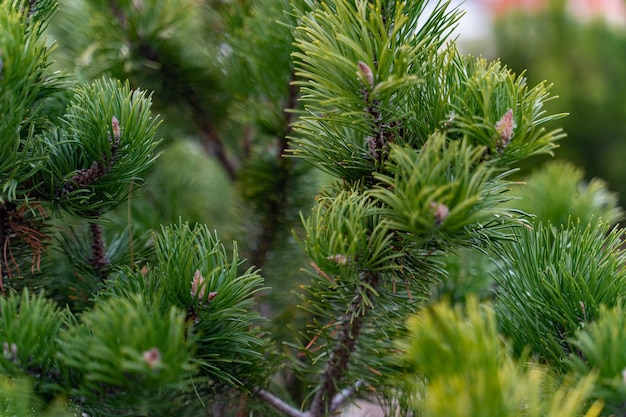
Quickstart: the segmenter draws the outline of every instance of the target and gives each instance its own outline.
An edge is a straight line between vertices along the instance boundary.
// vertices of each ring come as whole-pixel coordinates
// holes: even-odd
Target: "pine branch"
[[[32,16],[36,13],[37,7],[37,0],[30,0],[29,2],[28,19],[29,23]]]
[[[103,161],[94,161],[90,167],[80,170],[64,185],[62,190],[66,194],[81,188],[85,188],[89,185],[104,177],[110,172],[113,165],[117,159],[121,136],[121,131],[118,119],[114,116],[112,119],[112,124],[113,138],[108,131],[107,133],[110,147],[110,158],[103,154],[102,157]]]
[[[191,108],[192,117],[198,126],[201,143],[208,154],[215,156],[231,180],[237,179],[237,164],[230,159],[226,152],[224,144],[209,113],[205,108],[192,81],[190,86],[184,74],[198,69],[187,70],[183,68],[179,58],[171,59],[167,57],[167,52],[163,53],[156,47],[141,33],[129,34],[136,46],[136,50],[142,57],[160,65],[162,74],[173,73],[178,75],[171,78],[167,81],[177,83],[172,89],[178,91],[178,97],[184,97]],[[112,14],[118,23],[124,30],[128,30],[128,19],[118,1],[110,0],[109,5]]]
[[[256,396],[264,400],[267,404],[271,406],[278,411],[289,417],[309,417],[308,413],[301,412],[274,395],[263,389],[259,388],[254,391]]]
[[[364,317],[371,307],[365,304],[365,299],[372,295],[372,290],[378,286],[379,276],[371,272],[361,273],[361,279],[366,285],[362,288],[356,288],[354,297],[347,312],[340,320],[341,327],[334,347],[321,378],[321,385],[313,399],[310,412],[310,417],[321,417],[332,411],[333,404],[337,406],[336,396],[338,384],[345,374],[347,369],[363,324]]]

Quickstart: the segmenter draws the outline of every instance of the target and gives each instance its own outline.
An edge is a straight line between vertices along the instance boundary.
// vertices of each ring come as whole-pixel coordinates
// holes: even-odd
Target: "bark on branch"
[[[332,351],[321,378],[321,384],[312,401],[310,412],[310,417],[322,417],[333,411],[333,402],[337,408],[337,402],[333,400],[338,393],[337,387],[346,372],[363,324],[364,317],[370,309],[364,302],[365,297],[372,296],[372,289],[377,287],[379,279],[377,274],[370,272],[361,273],[361,279],[366,285],[361,288],[356,288],[354,297],[347,312],[340,320],[340,326],[335,346]]]

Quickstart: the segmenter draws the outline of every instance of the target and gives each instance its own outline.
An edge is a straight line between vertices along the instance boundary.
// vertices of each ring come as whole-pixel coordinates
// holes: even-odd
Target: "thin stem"
[[[333,400],[337,394],[337,387],[346,372],[363,324],[363,320],[370,308],[363,299],[372,295],[372,291],[378,284],[379,278],[377,274],[370,272],[361,273],[361,278],[366,285],[362,288],[355,288],[355,294],[346,314],[342,316],[335,346],[332,351],[321,378],[321,384],[312,401],[310,412],[310,417],[322,417],[332,411]]]
[[[302,412],[280,399],[276,397],[272,394],[264,389],[259,388],[254,391],[255,395],[265,401],[269,405],[278,411],[289,417],[309,417],[309,413]]]
[[[330,406],[330,412],[333,413],[343,404],[351,397],[352,397],[359,388],[364,385],[363,381],[358,380],[354,385],[349,387],[345,388],[340,392],[332,399]]]

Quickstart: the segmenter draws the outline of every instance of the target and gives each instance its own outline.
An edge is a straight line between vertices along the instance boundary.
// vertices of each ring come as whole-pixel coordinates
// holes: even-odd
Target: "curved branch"
[[[274,395],[267,391],[258,387],[254,392],[256,396],[264,400],[267,404],[271,406],[278,411],[289,417],[309,417],[308,413],[301,412]]]

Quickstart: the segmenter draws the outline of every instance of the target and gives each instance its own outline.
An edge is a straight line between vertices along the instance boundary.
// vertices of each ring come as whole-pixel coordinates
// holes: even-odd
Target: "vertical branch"
[[[310,412],[310,417],[321,417],[333,411],[331,408],[334,398],[338,392],[338,385],[346,372],[363,324],[363,320],[369,309],[363,299],[372,295],[372,288],[377,287],[379,279],[377,274],[370,272],[361,273],[361,278],[368,285],[363,288],[355,287],[355,294],[347,312],[340,320],[340,329],[338,333],[335,346],[332,351],[321,377],[321,384],[312,401]]]
[[[90,263],[98,274],[101,274],[102,270],[108,265],[108,261],[106,258],[106,252],[104,239],[103,234],[102,226],[98,223],[94,222],[90,222],[89,226],[91,234],[91,242],[92,256],[90,259]]]

